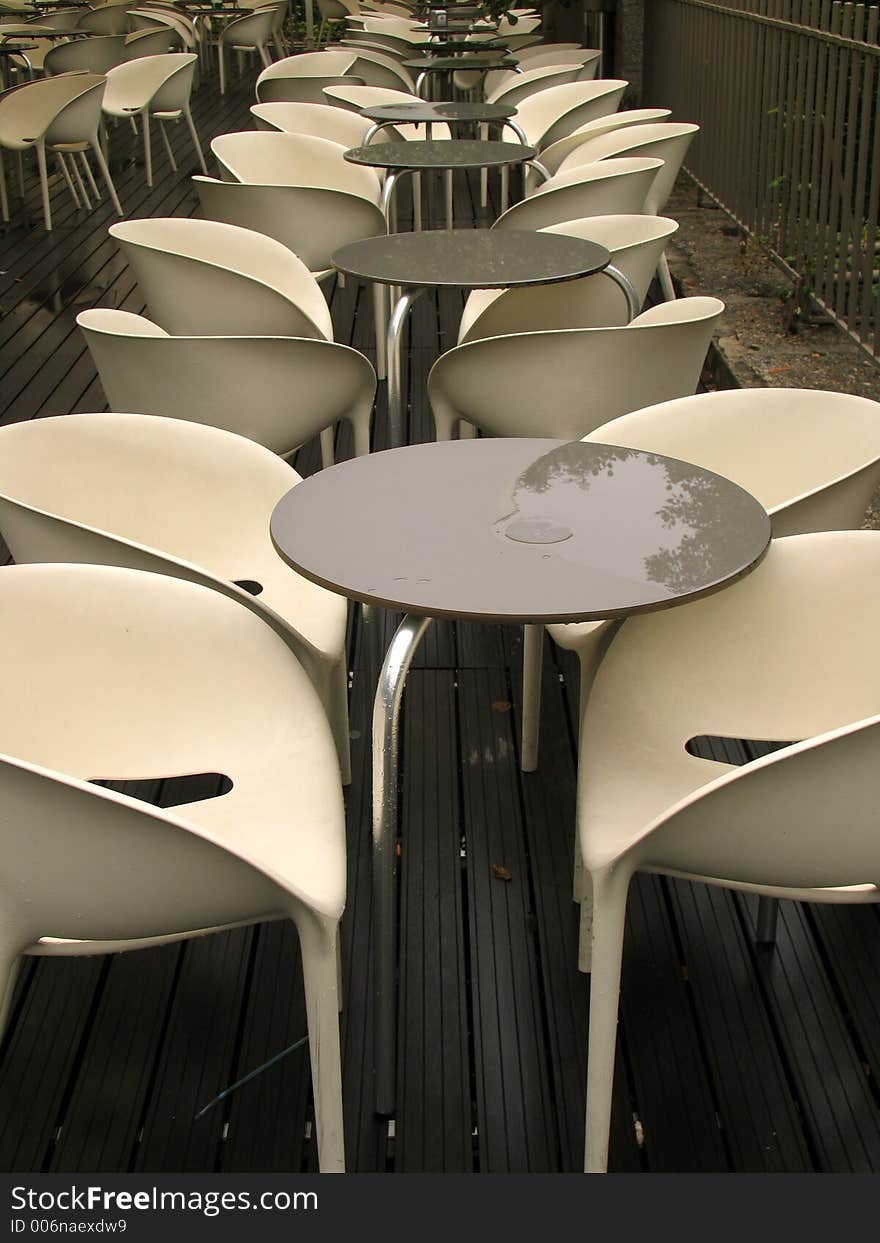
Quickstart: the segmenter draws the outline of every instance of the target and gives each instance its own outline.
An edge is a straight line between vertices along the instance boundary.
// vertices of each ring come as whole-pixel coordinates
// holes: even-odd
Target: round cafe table
[[[529,164],[547,180],[550,174],[537,159],[537,149],[526,145],[498,141],[444,139],[440,140],[401,140],[369,144],[346,151],[343,157],[349,162],[388,170],[383,189],[381,206],[388,221],[393,192],[402,176],[424,171],[437,170],[451,173],[457,170],[499,168],[514,164]],[[453,228],[452,184],[448,177],[446,187],[446,213],[448,230]]]
[[[325,469],[291,489],[276,506],[269,528],[280,556],[304,577],[354,600],[406,613],[385,656],[373,710],[373,834],[374,988],[376,1007],[377,1104],[379,1113],[393,1113],[396,1021],[395,988],[395,877],[398,828],[398,778],[399,710],[406,677],[420,640],[434,617],[526,624],[605,620],[672,607],[717,591],[748,573],[762,558],[770,541],[770,520],[761,505],[737,484],[694,465],[655,454],[610,445],[535,439],[502,438],[432,443],[372,454]]]
[[[484,126],[494,122],[512,128],[522,146],[528,145],[526,137],[520,127],[512,120],[517,110],[514,105],[444,101],[414,101],[370,106],[359,109],[360,114],[375,123],[365,135],[364,145],[369,145],[376,134],[383,129],[392,127],[396,124],[426,124],[426,138],[431,139],[431,125],[441,123],[451,125],[477,122]]]
[[[387,343],[388,408],[391,445],[402,445],[404,408],[400,353],[402,330],[411,305],[429,288],[456,287],[469,290],[547,284],[571,280],[602,271],[618,285],[626,295],[630,319],[639,312],[638,297],[627,277],[611,265],[609,250],[595,243],[562,234],[522,230],[462,229],[388,234],[352,243],[333,253],[330,260],[339,271],[358,279],[392,286],[401,289],[389,319]],[[410,148],[418,143],[400,143]]]
[[[501,58],[477,54],[469,55],[459,56],[448,56],[426,57],[403,61],[404,68],[415,70],[418,74],[415,85],[416,94],[421,96],[423,84],[428,80],[430,74],[445,73],[449,74],[460,71],[473,71],[486,73],[492,70],[509,68],[520,72],[519,63],[514,57],[506,56]]]

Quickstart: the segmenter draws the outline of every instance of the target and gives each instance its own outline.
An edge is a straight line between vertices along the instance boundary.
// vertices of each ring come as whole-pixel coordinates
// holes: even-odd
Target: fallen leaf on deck
[[[496,863],[491,866],[492,873],[495,878],[508,882],[512,881],[512,874],[507,868],[502,865]]]

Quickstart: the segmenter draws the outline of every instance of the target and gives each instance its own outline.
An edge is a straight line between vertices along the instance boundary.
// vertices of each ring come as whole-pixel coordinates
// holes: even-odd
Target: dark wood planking
[[[38,1171],[48,1168],[55,1132],[63,1113],[64,1098],[80,1069],[80,1045],[89,1028],[91,1008],[99,996],[105,964],[100,957],[70,959],[40,959],[27,989],[14,1027],[8,1033],[4,1056],[0,1065],[0,1168],[4,1171]]]
[[[401,1172],[470,1172],[473,1166],[471,1134],[472,1126],[464,927],[462,916],[462,872],[454,675],[451,671],[413,671],[406,689],[401,843],[400,968],[397,1138],[394,1167]]]
[[[528,858],[518,786],[517,761],[511,725],[509,691],[505,677],[496,671],[463,670],[459,672],[463,822],[467,854],[467,911],[470,951],[480,1172],[553,1171],[559,1162],[543,1025],[540,975],[535,940],[535,921],[528,874]]]
[[[810,1168],[811,1159],[800,1115],[761,995],[750,945],[745,937],[730,892],[714,886],[673,882],[669,889],[684,949],[688,981],[718,1097],[721,1126],[735,1169],[793,1172]]]

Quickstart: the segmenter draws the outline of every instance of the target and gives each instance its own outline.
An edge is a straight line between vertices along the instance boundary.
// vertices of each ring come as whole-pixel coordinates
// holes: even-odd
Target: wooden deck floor
[[[576,971],[577,920],[570,896],[577,680],[571,664],[547,645],[541,770],[525,777],[517,767],[521,646],[518,631],[437,623],[422,647],[406,693],[402,807],[399,1109],[392,1125],[375,1117],[371,1106],[369,711],[379,661],[394,620],[377,614],[369,627],[353,619],[350,652],[354,778],[348,791],[349,897],[344,926],[344,1070],[348,1165],[355,1171],[575,1171],[581,1163],[587,1008],[587,980]],[[633,887],[626,944],[611,1166],[618,1171],[871,1171],[880,1169],[880,1114],[875,1071],[880,1067],[880,927],[874,909],[784,908],[774,952],[755,950],[753,904],[725,892],[645,877]],[[195,1116],[217,1093],[306,1034],[296,936],[276,924],[116,958],[29,962],[0,1055],[0,1171],[293,1171],[315,1169],[307,1056],[294,1051],[200,1118]],[[106,232],[113,209],[78,212],[54,189],[55,230],[45,235],[32,182],[33,228],[16,221],[0,239],[0,415],[5,422],[104,407],[103,393],[73,318],[92,304],[143,309],[135,283]],[[155,188],[147,191],[131,136],[121,127],[113,136],[118,189],[129,215],[195,214],[194,162],[182,129],[175,140],[181,171],[175,174],[158,151]],[[460,297],[416,304],[412,336],[410,438],[431,438],[423,386],[432,359],[452,342]],[[210,79],[193,101],[201,137],[247,126],[250,80],[221,101]],[[337,339],[372,352],[369,299],[350,284],[331,298]],[[376,435],[382,444],[384,408],[381,396]]]

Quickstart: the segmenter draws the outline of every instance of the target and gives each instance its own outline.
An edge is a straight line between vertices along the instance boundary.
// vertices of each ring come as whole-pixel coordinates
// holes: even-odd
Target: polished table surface
[[[438,102],[415,100],[411,103],[402,102],[364,107],[359,109],[361,115],[373,121],[387,123],[432,123],[482,121],[489,122],[506,120],[516,115],[516,106],[501,104],[458,102]]]
[[[535,159],[537,152],[535,148],[507,142],[477,140],[442,139],[438,140],[409,140],[375,143],[345,151],[344,158],[352,163],[389,169],[469,169],[520,163]]]
[[[428,57],[402,61],[405,68],[416,70],[420,73],[436,71],[476,71],[509,68],[515,68],[519,62],[513,57],[496,58],[498,57],[465,54],[461,56],[447,57]]]
[[[324,470],[298,485],[278,503],[271,520],[271,538],[282,557],[307,578],[353,599],[422,616],[506,622],[567,622],[614,618],[667,607],[713,592],[748,572],[766,552],[771,522],[762,506],[738,485],[703,468],[656,454],[601,444],[535,439],[500,438],[433,443],[380,452]]]
[[[336,268],[358,278],[392,285],[479,288],[505,288],[517,285],[553,283],[575,279],[602,270],[608,263],[610,256],[606,248],[596,243],[562,234],[509,230],[456,229],[382,235],[348,244],[333,253],[331,260]]]

